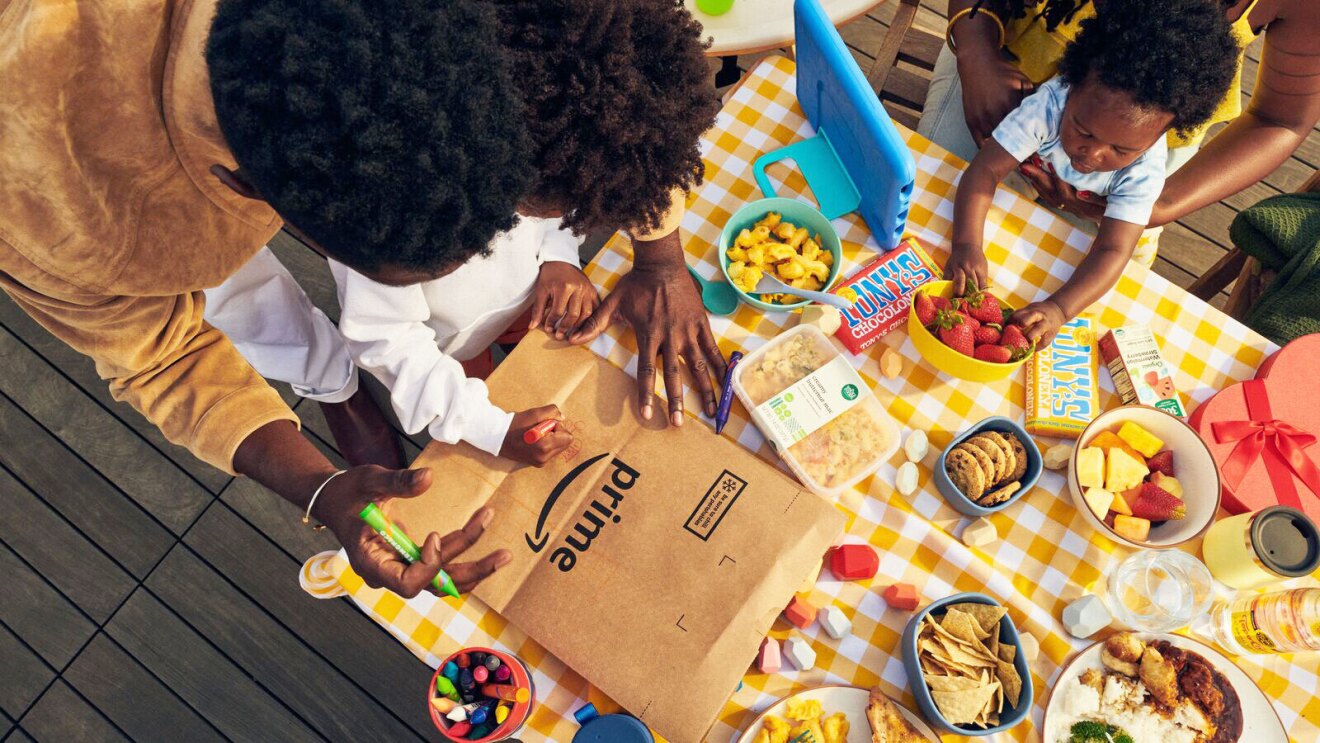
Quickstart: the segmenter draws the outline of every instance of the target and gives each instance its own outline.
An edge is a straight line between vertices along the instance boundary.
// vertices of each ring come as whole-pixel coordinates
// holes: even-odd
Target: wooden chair
[[[867,79],[893,118],[910,129],[915,129],[925,103],[935,62],[944,43],[943,35],[912,26],[921,0],[901,0],[881,46],[867,74]],[[899,61],[908,66],[899,67]]]
[[[1273,278],[1272,272],[1265,271],[1257,259],[1248,256],[1234,246],[1229,252],[1188,287],[1188,292],[1207,302],[1232,282],[1233,286],[1223,311],[1235,319],[1243,319]],[[1298,190],[1299,194],[1320,192],[1320,171],[1316,171]]]

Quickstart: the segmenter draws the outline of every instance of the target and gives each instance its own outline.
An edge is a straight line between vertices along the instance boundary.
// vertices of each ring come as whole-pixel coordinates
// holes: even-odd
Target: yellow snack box
[[[1056,436],[1076,439],[1087,425],[1099,412],[1097,338],[1094,318],[1082,314],[1062,326],[1050,346],[1036,352],[1026,367],[1026,430],[1034,435]]]

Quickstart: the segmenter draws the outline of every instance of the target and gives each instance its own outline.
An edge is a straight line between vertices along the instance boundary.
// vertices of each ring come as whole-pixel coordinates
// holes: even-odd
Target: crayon
[[[494,677],[497,682],[503,683],[508,681],[511,677],[511,669],[507,666],[502,666],[495,670]]]
[[[464,691],[472,690],[476,686],[476,682],[472,670],[467,667],[460,672],[458,687]]]
[[[469,655],[465,653],[459,655],[455,661],[458,668],[462,669],[469,668],[471,664]]]
[[[421,556],[420,548],[399,528],[387,519],[383,513],[375,503],[367,503],[358,516],[375,531],[402,557],[410,564],[418,561]],[[459,593],[454,583],[444,570],[440,570],[431,583],[441,592],[452,597],[458,597]]]
[[[444,696],[448,696],[456,692],[456,687],[454,683],[445,676],[441,675],[436,678],[436,686],[437,692]]]
[[[466,721],[457,722],[449,726],[445,732],[448,737],[455,738],[465,737],[472,729],[472,724]]]
[[[472,671],[472,677],[476,683],[483,684],[487,682],[490,671],[483,665],[481,666],[476,666]]]
[[[467,736],[467,740],[479,740],[489,735],[492,729],[489,725],[479,725],[473,727]]]
[[[549,419],[536,424],[525,431],[523,437],[524,443],[531,445],[539,441],[540,439],[549,434],[556,428],[558,421],[554,419]]]
[[[447,715],[458,704],[447,697],[436,697],[431,699],[431,703],[435,710],[441,715]]]
[[[452,682],[457,680],[459,673],[459,669],[456,663],[452,661],[448,661],[442,668],[442,675],[447,678]]]
[[[482,725],[490,716],[493,705],[490,703],[483,703],[470,713],[469,718],[474,725]]]
[[[744,355],[740,351],[735,351],[731,354],[722,383],[722,390],[715,418],[715,432],[719,434],[727,423],[730,411],[733,394],[732,379],[734,369]]]
[[[530,700],[530,690],[524,687],[505,684],[487,684],[481,687],[481,693],[487,697],[518,703],[524,703]]]
[[[501,662],[498,656],[491,654],[485,658],[484,664],[489,671],[496,671],[501,666]]]
[[[497,724],[503,724],[508,717],[510,712],[510,706],[506,704],[499,704],[495,710],[494,716]]]

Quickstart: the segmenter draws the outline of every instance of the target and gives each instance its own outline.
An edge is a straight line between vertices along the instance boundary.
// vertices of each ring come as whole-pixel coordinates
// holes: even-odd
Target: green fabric
[[[1320,193],[1278,195],[1265,199],[1239,213],[1230,226],[1230,236],[1234,244],[1245,253],[1259,260],[1263,267],[1277,272],[1277,276],[1267,287],[1245,319],[1247,325],[1281,346],[1299,335],[1320,332]]]

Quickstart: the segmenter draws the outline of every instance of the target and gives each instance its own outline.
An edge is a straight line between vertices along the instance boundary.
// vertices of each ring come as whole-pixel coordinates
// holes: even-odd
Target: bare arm
[[[988,285],[988,268],[983,251],[984,227],[997,185],[1018,166],[1018,161],[994,139],[987,139],[983,147],[965,171],[958,185],[955,200],[951,256],[945,268],[946,278],[953,282],[954,296],[962,296],[970,283],[982,288]]]
[[[983,145],[999,122],[1034,89],[1034,85],[999,47],[1000,38],[998,25],[989,17],[990,11],[983,6],[977,13],[962,18],[956,22],[951,30],[952,39],[957,51],[957,65],[962,87],[962,104],[969,132],[978,146]],[[960,11],[975,6],[975,0],[950,0],[948,10],[951,17]]]
[[[1286,0],[1279,5],[1278,15],[1269,22],[1254,92],[1247,110],[1209,142],[1182,168],[1170,176],[1152,216],[1151,227],[1172,222],[1193,211],[1231,195],[1263,179],[1288,158],[1307,137],[1320,118],[1320,42],[1320,13],[1315,10],[1312,0]]]

